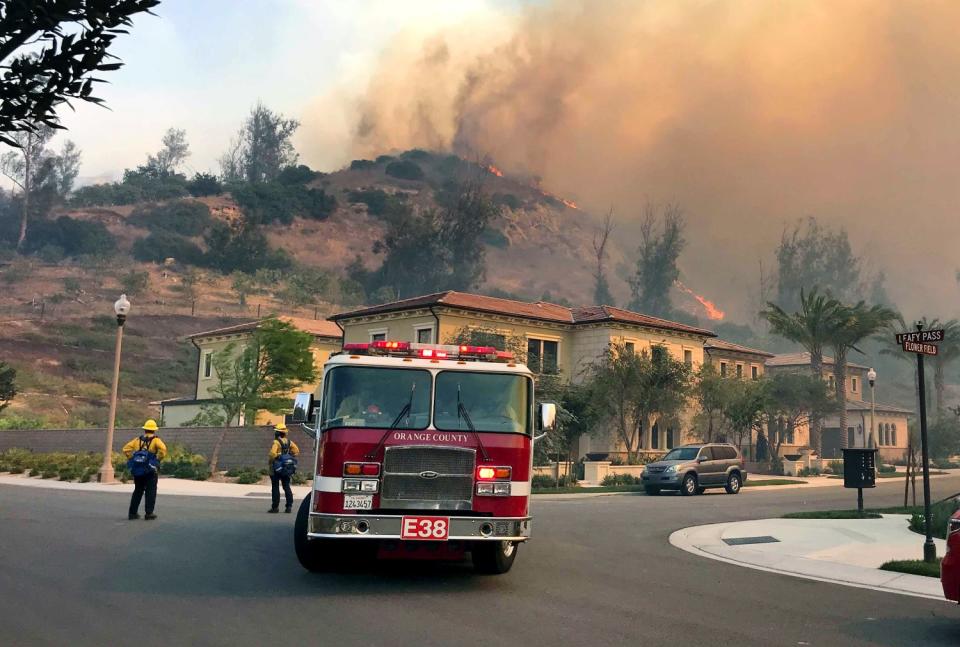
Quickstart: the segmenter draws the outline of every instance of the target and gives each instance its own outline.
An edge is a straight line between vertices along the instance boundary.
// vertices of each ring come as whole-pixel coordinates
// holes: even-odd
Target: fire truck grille
[[[411,447],[389,447],[385,450],[383,482],[381,496],[381,507],[387,508],[467,510],[471,508],[473,489],[473,474],[475,463],[475,451],[471,449],[415,446]]]

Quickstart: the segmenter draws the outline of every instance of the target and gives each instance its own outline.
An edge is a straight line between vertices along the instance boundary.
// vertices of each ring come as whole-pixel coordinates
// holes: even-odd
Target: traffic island
[[[670,544],[696,555],[748,568],[837,584],[938,600],[943,600],[943,592],[938,578],[880,569],[891,561],[915,560],[921,558],[923,538],[910,530],[908,515],[882,515],[878,518],[768,519],[697,526],[676,531],[670,537]],[[937,539],[938,554],[945,552],[945,541]]]

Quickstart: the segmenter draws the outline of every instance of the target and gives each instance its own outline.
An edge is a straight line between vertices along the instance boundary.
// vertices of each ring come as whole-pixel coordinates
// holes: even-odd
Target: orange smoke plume
[[[707,317],[711,320],[719,321],[724,319],[725,315],[724,311],[720,309],[710,300],[696,293],[679,281],[675,281],[675,285],[682,291],[691,296],[702,305],[706,313]]]

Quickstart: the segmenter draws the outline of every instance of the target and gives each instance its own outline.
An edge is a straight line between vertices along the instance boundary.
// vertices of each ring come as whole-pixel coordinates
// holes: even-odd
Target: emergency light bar
[[[349,343],[343,345],[343,351],[356,354],[401,356],[406,357],[417,357],[429,359],[474,359],[492,361],[513,361],[513,354],[505,351],[498,351],[495,347],[489,346],[457,345],[440,345],[394,341],[379,340],[367,343]]]

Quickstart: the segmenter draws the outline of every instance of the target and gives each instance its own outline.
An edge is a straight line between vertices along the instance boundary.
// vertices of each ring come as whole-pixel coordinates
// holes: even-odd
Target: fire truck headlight
[[[342,492],[359,492],[361,489],[361,485],[362,481],[359,479],[344,479],[342,482]]]
[[[511,492],[511,484],[508,482],[482,482],[477,484],[476,489],[477,495],[484,496],[510,496]]]
[[[367,479],[362,481],[360,491],[367,493],[373,493],[377,492],[378,488],[378,480]]]

